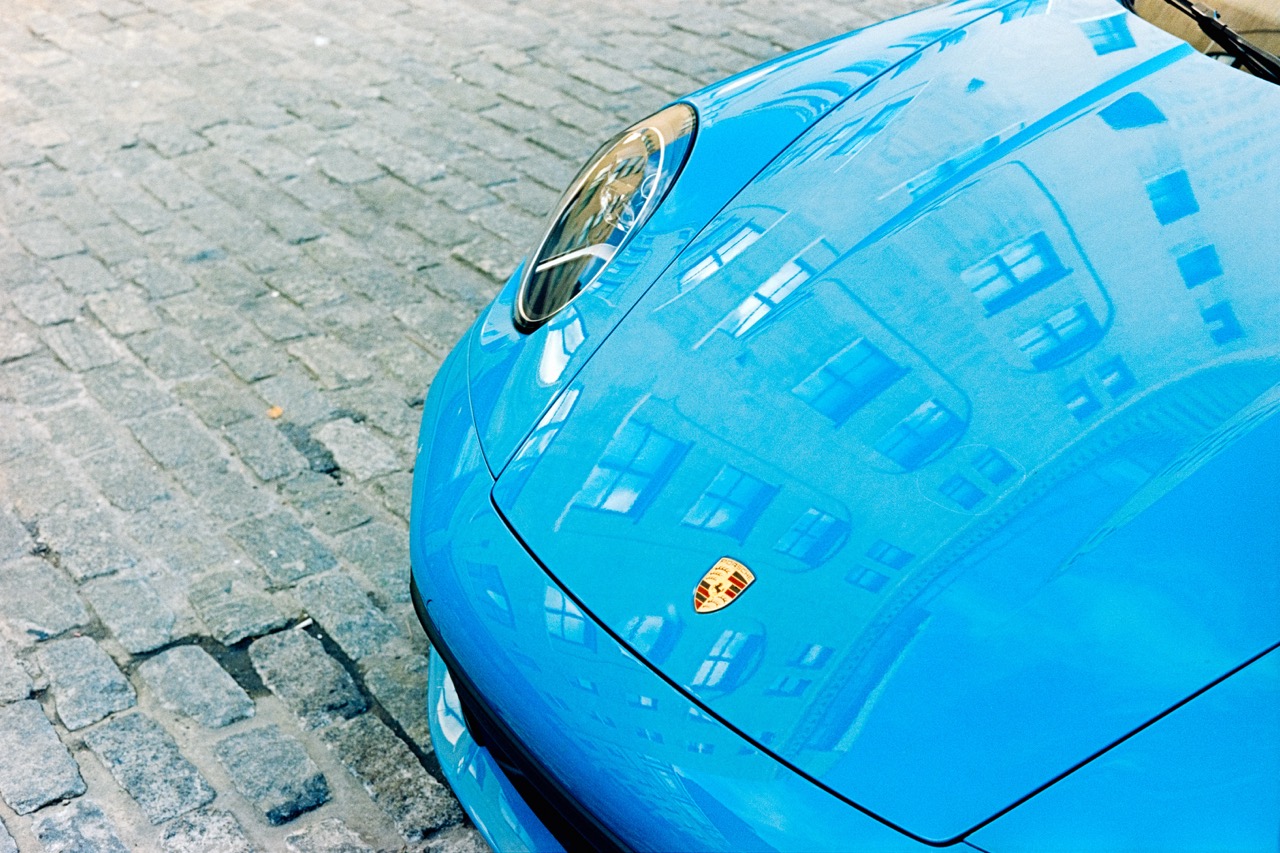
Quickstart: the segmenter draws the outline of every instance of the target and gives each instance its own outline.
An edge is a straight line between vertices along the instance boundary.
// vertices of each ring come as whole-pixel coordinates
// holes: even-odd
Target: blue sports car
[[[1112,0],[961,0],[867,28],[775,60],[680,100],[608,141],[574,180],[527,259],[441,368],[425,407],[415,472],[411,542],[414,603],[434,647],[427,710],[441,767],[477,826],[499,850],[1072,850],[1274,849],[1280,839],[1280,83],[1280,63],[1263,48],[1280,33],[1280,7],[1272,0],[1240,0],[1220,18],[1184,0],[1141,0],[1136,12]]]

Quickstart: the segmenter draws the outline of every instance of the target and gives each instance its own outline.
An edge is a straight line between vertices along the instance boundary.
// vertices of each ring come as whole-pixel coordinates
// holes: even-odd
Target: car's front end
[[[1267,138],[1280,120],[1276,89],[1212,62],[1105,0],[962,2],[900,18],[779,60],[696,94],[626,131],[595,156],[554,213],[545,238],[447,360],[431,388],[418,445],[411,523],[414,603],[434,646],[428,713],[441,766],[477,826],[498,849],[809,850],[1047,846],[1036,825],[1057,827],[1050,842],[1135,838],[1156,849],[1222,837],[1244,846],[1275,836],[1280,737],[1277,721],[1276,505],[1280,308],[1262,284],[1280,273],[1271,227],[1280,209]],[[1196,815],[1178,804],[1176,779],[1215,778]],[[1180,730],[1212,730],[1213,752],[1173,758]],[[1183,821],[1122,816],[1141,789]],[[1110,823],[1063,817],[1091,798],[1121,805]],[[1208,154],[1226,138],[1251,174]]]

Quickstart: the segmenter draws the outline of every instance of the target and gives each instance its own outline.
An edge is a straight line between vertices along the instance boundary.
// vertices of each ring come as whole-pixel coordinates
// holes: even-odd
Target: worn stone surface
[[[0,821],[0,853],[18,853],[17,845],[11,835],[2,821]]]
[[[364,786],[376,803],[390,815],[406,840],[414,843],[434,831],[462,822],[462,811],[445,786],[427,773],[407,746],[383,723],[371,714],[364,714],[326,729],[322,735],[337,757]]]
[[[373,849],[339,819],[329,818],[297,832],[289,834],[286,838],[286,845],[290,853],[373,853]]]
[[[426,695],[429,661],[424,655],[412,654],[403,656],[373,656],[361,660],[364,685],[383,708],[408,735],[420,749],[428,752],[432,750],[426,707]]]
[[[129,853],[128,849],[120,839],[116,826],[97,803],[83,798],[65,806],[41,812],[33,823],[34,831],[45,853]]]
[[[70,730],[77,730],[100,720],[112,713],[132,707],[136,701],[135,690],[108,655],[89,637],[75,637],[51,641],[41,646],[38,655],[41,668],[49,680],[58,718]]]
[[[27,814],[51,802],[80,795],[86,790],[77,764],[59,738],[48,718],[33,699],[0,706],[0,754],[5,757],[0,763],[0,796],[10,808],[19,814]]]
[[[254,715],[254,703],[248,695],[211,655],[199,647],[188,645],[170,649],[142,663],[137,670],[138,675],[165,707],[189,717],[209,728],[219,728]]]
[[[216,810],[202,810],[191,812],[176,819],[167,826],[162,841],[164,853],[254,853],[254,848],[240,824],[232,814]]]
[[[153,824],[158,824],[206,804],[214,799],[215,792],[198,771],[180,752],[175,741],[156,721],[141,713],[134,713],[114,719],[86,733],[85,741],[121,786],[138,804]]]
[[[264,517],[245,521],[231,529],[231,533],[265,570],[273,583],[278,586],[289,585],[307,576],[333,567],[336,561],[331,551],[316,539],[291,517],[282,511]]]
[[[407,642],[400,630],[350,577],[337,571],[303,580],[296,588],[296,595],[308,612],[324,629],[349,658],[358,659],[374,654],[383,654],[408,651]]]
[[[348,673],[325,651],[321,642],[302,631],[296,629],[277,633],[256,640],[249,646],[249,654],[255,669],[264,682],[300,719],[307,728],[326,725],[337,719],[348,718],[365,710],[367,702]]]
[[[88,622],[89,617],[74,588],[59,572],[43,560],[32,557],[13,560],[0,564],[0,619],[21,636],[37,640],[52,637]]]
[[[209,574],[192,582],[188,592],[189,600],[208,628],[213,638],[226,645],[234,644],[246,638],[260,636],[284,626],[288,620],[273,603],[264,590],[235,571],[221,571]]]
[[[329,449],[341,470],[351,473],[357,480],[362,481],[393,472],[402,467],[398,456],[385,442],[378,438],[366,427],[345,418],[325,423],[315,433],[316,438]]]
[[[271,725],[229,737],[219,742],[215,751],[237,789],[261,811],[269,824],[279,825],[323,804],[330,798],[328,782],[298,740],[283,733],[277,726]]]
[[[32,687],[32,681],[27,671],[20,663],[13,648],[7,643],[0,641],[0,704],[27,698],[30,694]]]
[[[172,609],[165,603],[148,582],[139,578],[110,578],[94,581],[84,588],[85,596],[93,610],[125,649],[132,653],[148,652],[165,645],[172,640],[176,617]]]
[[[478,831],[473,826],[455,826],[434,835],[425,849],[425,853],[489,853],[490,849]]]

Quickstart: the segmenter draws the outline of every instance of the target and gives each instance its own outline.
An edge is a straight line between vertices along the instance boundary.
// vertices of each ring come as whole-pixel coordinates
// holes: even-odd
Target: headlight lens
[[[692,107],[679,102],[628,128],[604,145],[580,172],[552,211],[549,227],[525,267],[514,309],[516,327],[525,333],[534,330],[568,304],[596,280],[632,234],[639,229],[656,208],[677,175],[691,147],[697,118]]]

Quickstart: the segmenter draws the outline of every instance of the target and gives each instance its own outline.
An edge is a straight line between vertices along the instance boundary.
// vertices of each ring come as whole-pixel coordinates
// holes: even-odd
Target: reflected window
[[[591,711],[590,717],[608,728],[616,728],[616,723],[609,717],[600,713],[599,711]]]
[[[595,682],[583,677],[576,677],[574,684],[580,689],[594,694],[598,692],[598,688]]]
[[[812,566],[822,562],[843,539],[848,529],[847,524],[831,515],[814,508],[810,508],[798,518],[774,546],[774,550],[791,556]]]
[[[1085,381],[1081,380],[1068,386],[1062,397],[1064,403],[1069,412],[1079,421],[1083,421],[1091,417],[1103,407]]]
[[[992,316],[1018,304],[1033,294],[1048,287],[1068,274],[1046,234],[1039,232],[1028,237],[1007,245],[991,258],[962,272],[960,277],[983,306],[986,316]]]
[[[629,419],[608,445],[603,456],[593,469],[576,500],[577,505],[605,511],[631,515],[640,515],[681,460],[686,447],[641,422]]]
[[[639,737],[657,744],[662,744],[664,740],[662,733],[641,727],[636,730]]]
[[[710,754],[714,752],[714,744],[703,742],[690,742],[687,746],[688,751],[699,754]]]
[[[1083,302],[1070,308],[1056,313],[1015,339],[1017,345],[1037,370],[1048,369],[1066,360],[1093,345],[1102,336],[1102,330],[1089,306]]]
[[[884,588],[888,581],[888,577],[879,572],[869,569],[855,569],[847,576],[847,580],[859,587],[870,592],[878,592]]]
[[[875,446],[877,451],[907,471],[916,469],[965,429],[965,422],[939,402],[931,399],[925,402],[879,439]]]
[[[1202,319],[1208,327],[1213,341],[1218,344],[1224,344],[1243,337],[1244,332],[1229,302],[1223,301],[1202,310]]]
[[[644,695],[633,695],[628,698],[628,704],[634,707],[649,710],[656,710],[657,705],[656,700],[652,697]]]
[[[811,680],[788,675],[784,675],[777,678],[765,691],[767,695],[782,697],[796,697],[802,695],[812,682]]]
[[[1104,389],[1113,397],[1118,397],[1124,395],[1136,386],[1136,380],[1122,358],[1116,357],[1106,362],[1098,368],[1097,374]]]
[[[547,632],[551,636],[572,644],[590,647],[594,647],[594,638],[592,627],[581,610],[557,588],[547,587],[544,597],[544,608]]]
[[[681,289],[697,285],[723,267],[747,249],[763,235],[763,231],[753,223],[749,223],[733,233],[730,237],[697,263],[680,278]]]
[[[725,465],[684,517],[683,523],[690,526],[721,532],[740,539],[744,537],[777,490],[773,487],[732,466]]]
[[[1097,55],[1102,55],[1134,47],[1135,43],[1128,27],[1128,13],[1121,13],[1116,15],[1079,22],[1079,26],[1091,43]]]
[[[1146,188],[1154,211],[1158,220],[1162,225],[1174,222],[1198,211],[1199,207],[1190,184],[1187,173],[1181,170],[1161,177],[1147,183]]]
[[[762,284],[723,320],[720,326],[736,337],[740,337],[748,332],[773,312],[806,281],[810,278],[812,272],[800,262],[792,260],[785,264]]]
[[[468,563],[467,571],[478,593],[476,600],[480,601],[486,615],[492,620],[508,626],[514,626],[509,600],[498,569],[497,565]]]
[[[1205,245],[1177,258],[1177,263],[1181,277],[1188,289],[1196,287],[1221,275],[1223,271],[1214,245]]]
[[[843,422],[908,372],[864,338],[860,338],[837,354],[793,389],[794,393],[817,411],[839,424]]]
[[[957,474],[946,479],[939,487],[939,492],[944,496],[965,510],[971,510],[986,497],[986,493],[966,477]]]
[[[881,564],[894,569],[900,569],[904,567],[914,558],[914,554],[897,547],[884,540],[877,540],[866,552],[867,557]]]
[[[727,630],[722,632],[697,670],[691,682],[691,686],[724,690],[728,690],[735,686],[739,671],[738,665],[750,663],[761,640],[760,636],[738,631]]]
[[[994,449],[990,448],[977,455],[972,463],[974,467],[985,479],[996,485],[1002,484],[1017,472],[1015,468],[1001,453]]]
[[[1116,130],[1122,130],[1138,128],[1165,122],[1167,118],[1148,97],[1138,92],[1131,92],[1099,111],[1099,115],[1107,125]]]
[[[804,647],[790,662],[790,666],[812,669],[822,668],[826,664],[833,654],[833,649],[819,644],[812,644]]]

